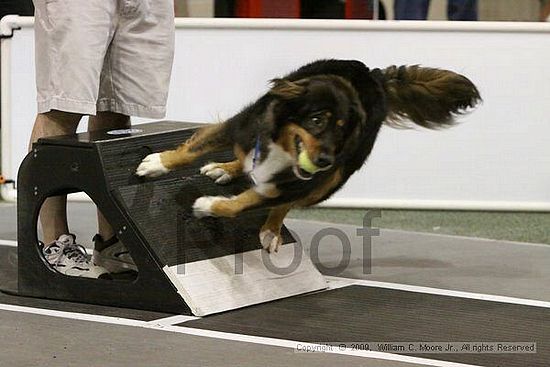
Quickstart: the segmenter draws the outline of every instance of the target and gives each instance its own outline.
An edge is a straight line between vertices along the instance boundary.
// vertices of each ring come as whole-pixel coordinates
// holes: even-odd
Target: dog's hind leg
[[[272,208],[269,213],[268,217],[261,229],[259,236],[262,247],[270,253],[278,251],[283,242],[282,237],[280,233],[284,219],[291,208],[291,204],[284,204],[279,206]]]
[[[136,175],[141,176],[155,177],[166,173],[178,167],[192,163],[194,160],[207,153],[218,151],[228,148],[232,145],[229,135],[225,130],[226,124],[213,124],[200,129],[184,143],[174,150],[169,150],[159,153],[153,153],[144,158],[136,170]]]

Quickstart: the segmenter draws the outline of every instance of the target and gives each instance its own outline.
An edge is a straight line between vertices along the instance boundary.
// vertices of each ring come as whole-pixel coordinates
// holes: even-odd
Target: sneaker
[[[57,240],[48,245],[42,244],[42,251],[45,258],[50,265],[58,272],[65,275],[71,276],[93,278],[110,278],[108,271],[104,268],[93,264],[89,261],[87,253],[84,247],[76,243],[76,236],[72,234],[65,234],[60,236]]]
[[[96,265],[103,267],[111,273],[115,274],[129,272],[138,272],[137,268],[129,252],[124,245],[120,242],[116,236],[114,236],[110,239],[106,241],[98,234],[93,237],[94,244],[96,244],[95,248],[98,248],[97,244],[100,244],[99,248],[104,248],[101,251],[93,250],[92,262]]]

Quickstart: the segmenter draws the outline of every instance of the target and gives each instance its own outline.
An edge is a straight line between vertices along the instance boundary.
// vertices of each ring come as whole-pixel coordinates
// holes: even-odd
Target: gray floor
[[[314,353],[296,353],[291,349],[187,335],[166,333],[161,331],[126,326],[103,324],[88,321],[72,320],[68,321],[53,317],[0,311],[0,365],[13,367],[28,366],[52,367],[57,366],[104,366],[115,367],[142,366],[146,367],[157,366],[201,366],[205,367],[234,366],[332,366],[336,365],[374,367],[414,367],[420,365],[379,360],[372,360],[356,357]]]
[[[338,225],[297,220],[287,220],[286,225],[295,232],[306,249],[310,247],[313,239],[316,235],[322,238],[317,242],[318,256],[312,255],[314,262],[325,268],[334,268],[325,274],[338,276],[456,290],[550,301],[550,265],[550,246],[409,232],[393,230],[380,230],[380,235],[372,237],[371,269],[363,267],[363,257],[364,238],[357,235],[358,228],[350,225]],[[89,203],[71,203],[69,207],[69,220],[71,230],[77,234],[83,245],[89,246],[95,231],[95,208]],[[0,240],[16,240],[15,206],[11,204],[0,204]],[[349,246],[328,233],[336,230],[344,234],[344,242],[349,241]],[[343,247],[349,251],[349,263],[342,254]],[[344,266],[337,267],[344,260]]]
[[[357,236],[357,227],[291,220],[286,224],[297,233],[303,245],[314,255],[316,250],[311,251],[312,238],[326,234],[314,247],[318,249],[318,255],[312,259],[330,275],[481,293],[550,301],[548,286],[550,282],[550,247],[536,245],[385,230],[372,238],[371,268],[364,269],[363,237]],[[135,327],[104,324],[4,311],[0,311],[0,365],[13,366],[60,366],[83,365],[104,366],[199,365],[203,366],[258,365],[312,366],[316,365],[385,366],[416,366],[409,364],[326,354],[297,354],[291,349],[163,332]],[[70,227],[86,245],[95,232],[95,213],[92,205],[84,203],[71,203],[69,210]],[[16,240],[15,205],[0,203],[0,240]],[[336,268],[342,259],[349,255],[349,264]],[[342,237],[344,244],[336,239],[335,234]]]
[[[267,336],[274,338],[316,342],[340,343],[344,341],[390,341],[394,340],[409,341],[456,341],[462,346],[464,341],[480,340],[485,341],[528,340],[536,344],[536,353],[528,354],[475,353],[471,354],[457,353],[441,355],[411,354],[416,357],[495,367],[547,367],[550,359],[550,346],[548,342],[550,327],[547,322],[550,315],[549,308],[500,303],[456,297],[427,295],[422,293],[364,286],[350,286],[342,288],[298,297],[294,297],[185,322],[182,326],[237,333],[246,335]]]
[[[461,237],[428,234],[391,230],[380,230],[380,235],[372,237],[371,268],[366,275],[363,269],[363,238],[357,235],[357,227],[351,226],[293,220],[288,220],[287,225],[297,233],[305,247],[309,247],[315,235],[329,228],[334,228],[343,232],[351,243],[347,247],[351,249],[349,266],[339,269],[338,276],[438,288],[514,297],[550,301],[550,246]],[[337,266],[342,260],[342,244],[333,236],[328,236],[319,242],[318,251],[321,264],[328,268]]]
[[[0,202],[0,239],[5,240],[16,240],[17,235],[16,230],[16,210],[14,204],[4,203]]]

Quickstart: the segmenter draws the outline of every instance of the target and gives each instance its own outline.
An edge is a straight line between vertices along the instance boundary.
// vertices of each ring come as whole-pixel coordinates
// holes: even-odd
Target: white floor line
[[[326,279],[329,280],[329,287],[333,289],[351,285],[357,285],[389,289],[408,291],[412,292],[463,298],[505,303],[532,306],[546,308],[550,308],[550,302],[537,300],[519,298],[495,295],[452,290],[435,288],[411,285],[395,283],[375,281],[326,276]]]
[[[17,245],[17,241],[9,240],[4,240],[0,239],[0,245],[3,246],[7,246],[16,247]]]
[[[303,348],[307,346],[313,347],[317,346],[322,347],[321,345],[312,343],[304,343],[290,340],[262,337],[193,328],[169,325],[164,325],[154,322],[150,322],[106,316],[52,310],[4,304],[0,304],[0,310],[25,313],[70,319],[111,324],[116,325],[136,327],[180,334],[190,335],[232,341],[287,348],[297,351],[299,347]],[[354,350],[347,348],[341,351],[338,347],[331,351],[327,351],[327,353],[375,359],[421,364],[426,366],[445,367],[480,367],[480,366],[428,359],[402,355],[381,352],[361,351]],[[167,320],[168,318],[159,320]]]
[[[162,327],[177,325],[178,324],[193,320],[200,319],[200,317],[191,316],[183,315],[176,315],[172,316],[160,319],[152,320],[147,323],[153,326],[155,326],[156,325]]]
[[[255,336],[246,335],[185,327],[173,326],[162,328],[162,330],[178,333],[227,340],[243,342],[294,349],[310,346],[311,347],[320,346],[320,344],[300,342],[290,340]],[[341,350],[335,348],[327,353],[376,359],[402,362],[420,364],[427,366],[448,367],[480,367],[480,366],[430,359],[380,352],[353,350],[349,348]]]
[[[137,320],[115,317],[73,312],[62,311],[14,305],[6,304],[0,304],[0,310],[17,312],[40,315],[69,319],[87,321],[119,325],[145,327],[148,323],[145,321]]]
[[[469,240],[492,243],[502,245],[500,244],[523,246],[529,246],[542,247],[546,248],[550,250],[550,244],[531,242],[524,242],[511,240],[499,239],[494,239],[482,237],[474,237],[463,235],[456,235],[440,233],[426,232],[410,231],[399,229],[381,228],[380,231],[387,231],[396,232],[400,233],[407,234],[411,233],[417,235],[423,235],[435,237],[464,240]]]

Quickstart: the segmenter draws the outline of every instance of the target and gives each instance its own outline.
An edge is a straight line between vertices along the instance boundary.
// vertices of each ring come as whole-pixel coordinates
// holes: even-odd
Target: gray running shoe
[[[96,265],[103,267],[111,273],[116,274],[128,272],[137,272],[138,270],[129,252],[124,245],[120,242],[116,236],[106,241],[98,234],[94,236],[93,241],[96,245],[96,248],[98,248],[97,244],[101,244],[99,247],[104,249],[100,251],[95,250],[93,251],[92,262]]]
[[[42,251],[44,256],[48,262],[56,271],[65,275],[71,276],[93,278],[111,278],[105,268],[93,264],[89,261],[87,253],[84,247],[76,243],[76,236],[72,234],[65,234],[60,236],[57,240],[47,245],[42,245]]]

